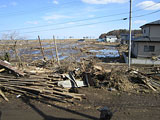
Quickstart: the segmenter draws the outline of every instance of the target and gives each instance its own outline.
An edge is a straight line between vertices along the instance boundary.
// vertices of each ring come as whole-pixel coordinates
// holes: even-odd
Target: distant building
[[[129,38],[130,38],[129,34],[121,34],[121,44],[129,44]],[[133,36],[132,34],[132,41],[135,37],[134,34]]]
[[[117,37],[115,36],[106,36],[105,39],[106,42],[117,42]]]

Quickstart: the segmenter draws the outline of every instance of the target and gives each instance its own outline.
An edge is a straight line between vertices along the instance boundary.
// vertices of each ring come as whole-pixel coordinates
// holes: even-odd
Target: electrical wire
[[[129,18],[120,18],[122,19],[118,19],[106,21],[98,22],[86,24],[78,25],[68,27],[64,27],[52,29],[42,30],[37,31],[23,32],[23,34],[26,33],[31,33],[45,31],[52,31],[50,30],[54,31],[52,30],[58,30],[62,29],[71,28],[77,27],[86,26],[98,24],[105,23],[119,21],[126,20]],[[132,19],[138,17],[142,17],[146,16],[160,12],[160,10],[158,10],[150,13],[137,16],[132,17]]]
[[[97,19],[110,17],[122,15],[129,14],[128,12],[124,12],[122,13],[114,14],[103,16],[92,18],[83,19],[70,21],[58,23],[44,25],[32,27],[28,27],[13,29],[9,30],[5,30],[1,31],[0,32],[9,31],[13,30],[11,31],[15,30],[13,31],[19,30],[23,30],[27,29],[38,28],[50,26],[54,25],[67,24],[67,23],[74,22],[75,23],[76,22],[80,22],[84,21],[93,20]],[[159,1],[158,3],[148,6],[142,9],[139,9],[131,12],[133,13],[141,11],[144,9],[152,7],[160,3]]]
[[[38,32],[45,31],[58,30],[62,29],[71,28],[77,27],[86,26],[98,24],[109,22],[121,21],[125,19],[123,17],[122,19],[118,19],[106,21],[98,22],[85,24],[72,26],[66,27],[62,27],[53,29],[41,30],[37,31],[25,32],[22,33],[29,33]]]
[[[35,9],[35,11],[33,10],[27,12],[29,13],[24,13],[27,11],[21,11],[13,12],[6,14],[8,13],[2,14],[0,14],[1,17],[6,18],[4,17],[9,17],[17,15],[22,15],[31,13],[38,12],[46,10],[53,8],[53,4],[52,6],[43,7],[38,9]],[[75,3],[75,0],[73,1],[72,1],[61,4],[61,7],[64,5],[72,3]],[[99,8],[94,8],[97,9],[101,9],[104,7],[97,7]],[[76,1],[77,3],[78,1],[79,0]],[[129,1],[128,0],[128,2],[129,2]]]

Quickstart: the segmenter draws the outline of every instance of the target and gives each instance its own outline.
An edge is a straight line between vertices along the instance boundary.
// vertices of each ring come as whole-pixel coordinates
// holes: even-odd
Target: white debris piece
[[[71,80],[67,80],[65,81],[60,81],[58,82],[58,86],[65,87],[63,88],[68,88],[77,87],[77,85],[76,87],[74,83],[73,85]],[[77,81],[75,81],[78,86],[78,87],[82,87],[86,86],[83,81],[75,80]]]

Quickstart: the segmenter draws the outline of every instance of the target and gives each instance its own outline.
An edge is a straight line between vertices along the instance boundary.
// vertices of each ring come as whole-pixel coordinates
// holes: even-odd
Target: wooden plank
[[[66,103],[66,101],[58,98],[54,96],[50,95],[42,94],[40,96],[51,99],[52,100],[64,103]]]
[[[0,88],[0,94],[3,98],[5,100],[8,102],[9,100],[8,99],[1,90]]]
[[[17,81],[22,82],[20,81],[29,82],[46,82],[46,80],[40,80],[32,79],[28,78],[30,79],[27,79],[23,78],[25,79],[13,78],[6,78],[0,77],[0,80],[9,81]]]
[[[11,65],[1,60],[0,61],[0,66],[1,66],[9,70],[10,70],[15,73],[22,76],[25,76],[25,73],[17,69],[16,69]]]
[[[4,72],[5,71],[4,67],[3,69],[0,69],[0,72]]]

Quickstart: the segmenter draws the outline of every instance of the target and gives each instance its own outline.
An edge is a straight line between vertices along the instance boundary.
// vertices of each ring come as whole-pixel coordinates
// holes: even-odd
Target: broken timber
[[[26,74],[21,71],[16,69],[11,65],[10,64],[5,62],[1,60],[0,61],[0,66],[1,66],[16,73],[17,74],[23,76]]]
[[[8,102],[9,101],[7,97],[5,96],[1,90],[0,89],[0,94],[4,99],[5,100]]]

